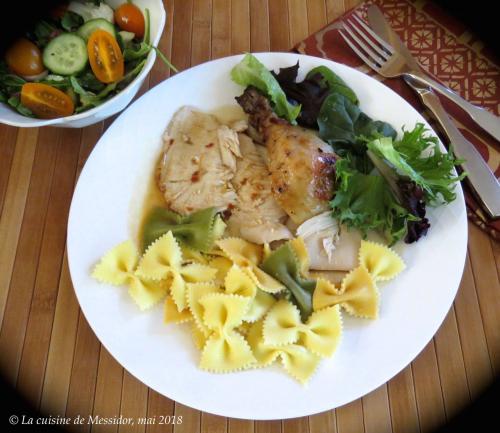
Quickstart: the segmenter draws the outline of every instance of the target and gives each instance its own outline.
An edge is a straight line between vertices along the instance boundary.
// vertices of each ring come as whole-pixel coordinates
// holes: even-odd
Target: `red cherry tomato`
[[[118,7],[115,11],[114,15],[116,23],[121,29],[126,31],[133,32],[135,36],[141,38],[144,36],[145,28],[145,20],[143,15],[140,9],[135,5],[131,3],[125,3]]]

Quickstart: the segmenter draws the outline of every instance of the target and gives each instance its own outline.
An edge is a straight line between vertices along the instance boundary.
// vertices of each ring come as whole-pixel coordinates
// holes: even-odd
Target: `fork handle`
[[[447,114],[437,96],[428,86],[424,86],[405,76],[405,81],[418,93],[422,101],[432,112],[449,138],[454,154],[458,157],[466,161],[461,165],[467,173],[467,178],[482,206],[491,217],[496,218],[500,217],[500,184],[498,180],[487,164],[471,142],[464,137]]]
[[[490,134],[497,140],[500,141],[500,118],[486,110],[470,103],[447,87],[442,85],[425,74],[418,72],[411,72],[406,75],[408,75],[421,84],[429,86],[455,103],[461,108],[482,128]]]

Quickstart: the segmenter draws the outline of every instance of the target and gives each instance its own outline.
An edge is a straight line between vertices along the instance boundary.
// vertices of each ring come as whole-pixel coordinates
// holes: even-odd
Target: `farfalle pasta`
[[[129,285],[129,294],[142,311],[151,307],[161,300],[168,293],[168,285],[161,281],[151,281],[140,277],[135,273],[139,259],[139,255],[136,248],[131,241],[125,241],[112,249],[104,256],[94,269],[92,277],[101,282],[113,285]]]
[[[210,331],[201,354],[200,367],[205,370],[216,372],[229,372],[244,369],[255,363],[255,358],[249,345],[243,336],[235,330],[243,322],[243,318],[249,307],[250,301],[248,297],[238,295],[222,293],[212,293],[203,296],[198,301],[203,309],[203,324]]]
[[[342,338],[342,320],[341,309],[354,316],[373,319],[378,317],[380,297],[377,283],[391,279],[404,269],[404,263],[392,250],[380,244],[363,240],[359,252],[359,265],[344,276],[338,285],[309,270],[309,257],[303,240],[299,237],[289,240],[273,250],[269,244],[257,245],[239,238],[223,238],[215,227],[217,213],[213,209],[199,212],[191,217],[182,217],[169,211],[153,214],[149,227],[148,239],[152,239],[141,256],[132,242],[125,241],[109,251],[94,268],[92,276],[105,284],[128,286],[128,293],[141,310],[152,307],[164,298],[164,322],[168,325],[189,326],[193,343],[200,351],[199,368],[212,373],[228,373],[250,368],[264,367],[279,360],[286,372],[301,383],[306,383],[316,371],[321,360],[333,356]],[[197,230],[202,226],[213,231],[204,237]],[[176,225],[176,230],[164,230],[171,225]]]
[[[391,249],[381,244],[369,241],[363,240],[362,239],[358,257],[360,265],[364,267],[376,281],[387,281],[398,275],[405,267],[403,260]]]
[[[266,316],[263,325],[263,337],[266,344],[277,346],[281,346],[297,342],[301,338],[304,346],[313,353],[322,357],[330,357],[334,352],[340,340],[342,329],[342,321],[338,306],[331,306],[317,311],[310,315],[306,323],[301,322],[300,313],[295,305],[285,300],[281,300],[275,304]]]
[[[339,305],[351,314],[355,316],[373,319],[377,318],[379,307],[379,292],[372,277],[364,267],[359,266],[344,277],[339,288],[332,283],[324,279],[318,279],[313,297],[313,306],[314,310],[320,310],[326,307],[335,305]]]

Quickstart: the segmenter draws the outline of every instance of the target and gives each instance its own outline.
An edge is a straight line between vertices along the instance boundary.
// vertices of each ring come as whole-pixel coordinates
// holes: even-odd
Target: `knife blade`
[[[500,118],[491,113],[485,109],[472,104],[450,89],[431,78],[426,71],[424,71],[406,46],[401,40],[384,16],[381,10],[376,5],[372,5],[367,8],[367,15],[370,26],[376,34],[390,44],[400,57],[405,61],[408,73],[405,73],[410,76],[421,84],[430,86],[435,90],[455,103],[467,113],[473,120],[493,137],[500,142]]]

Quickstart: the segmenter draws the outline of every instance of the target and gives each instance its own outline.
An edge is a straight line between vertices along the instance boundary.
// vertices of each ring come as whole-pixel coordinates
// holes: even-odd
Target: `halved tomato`
[[[66,94],[58,89],[48,85],[40,83],[27,83],[22,86],[21,93],[21,103],[30,110],[38,117],[44,119],[49,119],[68,116],[74,113],[74,104],[71,98]]]
[[[89,60],[92,70],[98,80],[104,83],[111,83],[121,79],[124,75],[124,62],[123,55],[116,40],[109,32],[99,29],[93,32],[88,39],[87,48]]]

